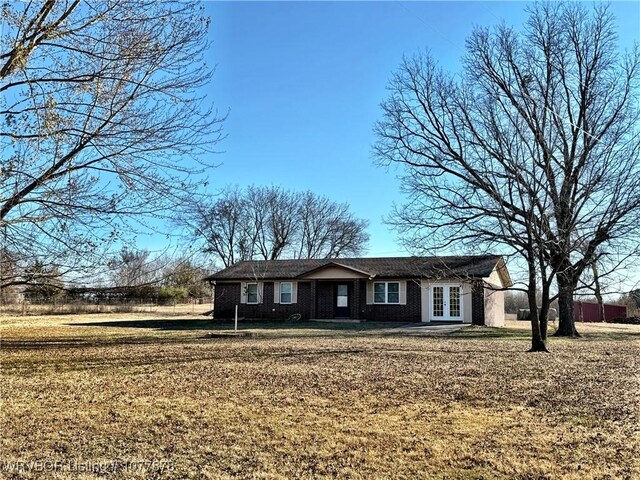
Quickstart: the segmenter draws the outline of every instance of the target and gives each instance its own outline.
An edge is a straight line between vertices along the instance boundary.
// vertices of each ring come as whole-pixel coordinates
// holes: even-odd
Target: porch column
[[[361,279],[355,279],[353,283],[354,285],[353,298],[351,310],[352,314],[352,318],[356,320],[360,319],[360,312],[361,308],[360,301],[360,285]]]
[[[310,313],[310,319],[315,319],[316,317],[317,303],[317,280],[311,280],[310,294],[311,298]]]

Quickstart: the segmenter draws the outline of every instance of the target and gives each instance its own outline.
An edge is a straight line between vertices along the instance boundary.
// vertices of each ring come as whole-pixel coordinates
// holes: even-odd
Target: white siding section
[[[503,283],[500,275],[498,272],[497,268],[494,267],[489,277],[486,277],[483,279],[485,282],[495,286],[502,287]]]
[[[496,291],[489,288],[485,288],[485,325],[496,327],[503,327],[505,324],[504,297],[504,291]]]
[[[421,280],[420,289],[421,287],[421,322],[429,322],[430,310],[430,283],[426,280]]]
[[[472,287],[470,283],[462,283],[462,294],[463,316],[463,323],[472,324]]]
[[[484,289],[485,313],[485,326],[501,327],[505,325],[504,296],[504,291],[498,291],[491,288],[491,286],[498,288],[503,288],[504,286],[500,275],[498,272],[497,268],[494,268],[489,277],[483,279],[486,285]]]

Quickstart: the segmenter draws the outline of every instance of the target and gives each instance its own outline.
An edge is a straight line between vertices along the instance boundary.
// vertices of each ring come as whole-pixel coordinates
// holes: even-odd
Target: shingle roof
[[[502,257],[494,255],[476,256],[411,257],[361,258],[314,259],[241,261],[206,278],[206,280],[240,280],[261,278],[268,279],[294,279],[302,276],[308,272],[325,266],[338,265],[368,273],[372,277],[396,278],[403,277],[432,278],[481,278],[489,276]]]

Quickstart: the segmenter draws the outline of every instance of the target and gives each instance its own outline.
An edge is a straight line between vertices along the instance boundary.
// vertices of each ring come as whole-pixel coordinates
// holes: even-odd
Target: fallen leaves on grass
[[[36,325],[24,330],[9,325],[3,332],[11,347],[2,347],[2,392],[0,421],[2,459],[107,462],[168,461],[172,469],[130,471],[118,478],[309,478],[327,476],[346,478],[638,478],[638,328],[609,340],[605,330],[581,340],[553,342],[551,356],[525,353],[527,340],[512,334],[501,337],[488,329],[447,336],[373,334],[294,332],[247,339],[204,339],[201,332],[127,330],[124,334],[105,328],[50,325],[48,334]],[[56,337],[57,343],[38,349],[38,339]],[[23,472],[23,478],[38,478],[37,472]],[[60,471],[59,478],[75,477],[71,472]]]

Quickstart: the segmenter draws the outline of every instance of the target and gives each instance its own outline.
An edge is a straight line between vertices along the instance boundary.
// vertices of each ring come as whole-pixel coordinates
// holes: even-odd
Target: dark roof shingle
[[[494,255],[476,256],[409,257],[363,258],[311,259],[241,261],[206,278],[208,280],[248,280],[260,278],[269,279],[294,279],[320,267],[332,265],[340,265],[366,272],[371,276],[380,277],[449,278],[479,278],[488,277],[502,257]]]

